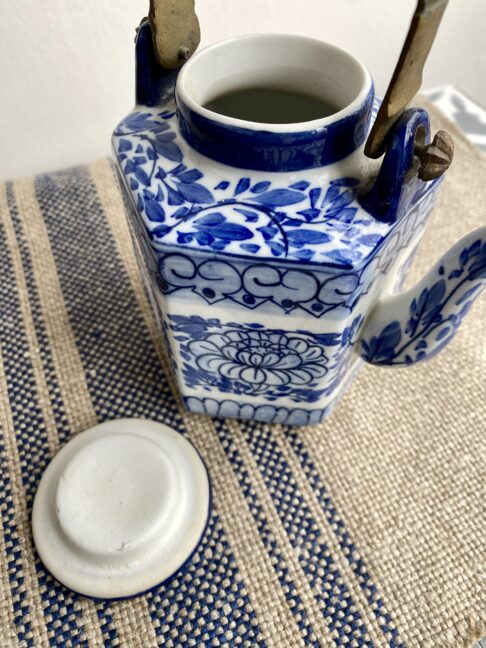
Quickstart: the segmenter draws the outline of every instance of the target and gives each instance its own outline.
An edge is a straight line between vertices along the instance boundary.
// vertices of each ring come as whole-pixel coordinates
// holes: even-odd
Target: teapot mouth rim
[[[370,93],[374,90],[372,77],[361,61],[345,50],[334,45],[318,39],[293,34],[275,33],[256,33],[226,39],[207,46],[200,50],[187,62],[179,73],[176,85],[176,101],[179,108],[188,110],[201,117],[217,122],[224,126],[260,132],[264,131],[277,134],[306,132],[320,130],[362,110],[369,100]],[[300,58],[308,56],[311,49],[316,53],[320,49],[322,74],[326,65],[326,55],[331,57],[337,65],[345,68],[341,71],[346,75],[354,74],[355,89],[348,90],[354,97],[330,115],[309,121],[278,123],[251,121],[225,115],[206,108],[203,104],[216,97],[219,92],[208,92],[201,100],[201,91],[204,87],[194,83],[204,69],[208,70],[207,75],[224,74],[231,70],[232,61],[227,62],[230,49],[236,49],[239,59],[234,69],[241,74],[241,55],[244,50],[249,54],[252,47],[264,48],[268,54],[270,48],[285,45],[290,55],[289,60],[297,54],[301,54]],[[333,69],[331,82],[335,83],[338,90],[343,94],[343,83],[337,77],[339,70]],[[229,83],[226,78],[227,87],[218,94],[237,89],[238,85]],[[282,71],[286,71],[288,63],[282,62],[280,66]],[[247,61],[248,76],[252,73],[251,60],[249,66]],[[314,70],[314,76],[319,72]]]

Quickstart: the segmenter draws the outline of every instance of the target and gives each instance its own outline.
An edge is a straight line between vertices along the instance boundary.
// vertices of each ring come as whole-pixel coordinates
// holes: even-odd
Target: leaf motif
[[[133,132],[145,130],[149,130],[158,126],[157,122],[153,120],[153,116],[149,113],[142,113],[137,111],[128,116],[123,122],[123,126]]]
[[[299,191],[303,191],[307,190],[310,185],[310,183],[306,181],[300,181],[290,185],[290,189],[294,189]]]
[[[182,153],[178,145],[173,142],[167,142],[156,140],[154,142],[154,146],[158,154],[172,161],[177,162],[181,162],[183,158]]]
[[[317,201],[321,195],[322,191],[320,188],[316,188],[311,190],[309,195],[311,203],[311,208],[315,208]]]
[[[486,279],[486,242],[477,253],[474,261],[471,265],[469,269],[469,280]]]
[[[455,270],[450,273],[448,278],[449,280],[457,278],[461,276],[463,272],[463,270],[462,269],[459,269]]]
[[[156,201],[152,199],[145,201],[145,210],[147,215],[150,220],[157,222],[164,222],[165,218],[165,212],[161,204]]]
[[[346,190],[338,195],[331,201],[330,205],[330,209],[335,210],[342,210],[354,201],[355,195],[352,190]]]
[[[213,197],[211,193],[202,185],[198,183],[193,183],[189,184],[183,183],[178,184],[178,191],[183,197],[186,201],[197,204],[208,204],[213,202]]]
[[[423,324],[427,325],[435,319],[441,309],[441,301],[445,294],[446,290],[446,283],[444,279],[441,279],[429,289],[427,296],[422,306],[421,311],[420,319]]]
[[[329,242],[331,239],[329,235],[325,233],[307,229],[297,229],[299,230],[294,230],[287,233],[287,237],[290,245],[304,245],[306,244],[315,245]]]
[[[469,248],[465,248],[461,251],[460,258],[461,267],[464,268],[464,267],[467,262],[469,258]]]
[[[357,212],[357,208],[339,208],[337,209],[329,209],[326,213],[326,218],[332,218],[343,222],[344,223],[351,223],[353,220]]]
[[[251,188],[251,192],[255,194],[261,193],[265,191],[271,186],[271,182],[265,181],[256,184]]]
[[[252,254],[256,254],[260,249],[260,245],[250,244],[241,244],[240,247],[243,250],[248,252]]]
[[[270,243],[269,241],[269,247],[272,252],[273,256],[280,256],[284,254],[285,252],[285,246],[281,243],[275,241],[271,241]]]
[[[314,256],[315,253],[311,250],[305,249],[301,250],[300,250],[296,253],[296,257],[300,259],[300,260],[307,261],[311,260]]]
[[[191,170],[178,174],[178,181],[185,183],[193,183],[199,180],[203,177],[202,173],[196,169]]]
[[[326,256],[330,258],[336,262],[343,263],[347,265],[351,264],[355,256],[350,249],[348,251],[336,249],[332,250],[326,252]]]
[[[126,139],[120,139],[119,144],[118,152],[121,153],[126,152],[132,150],[132,142]]]
[[[367,235],[359,237],[359,242],[369,247],[374,247],[381,241],[383,237],[380,235],[376,234],[374,235]]]
[[[324,198],[322,204],[322,209],[326,208],[332,204],[340,195],[341,191],[339,187],[331,183],[327,190]]]
[[[199,231],[194,233],[194,236],[197,241],[199,245],[211,245],[214,241],[214,237],[206,231]]]
[[[226,221],[225,215],[224,217],[220,212],[216,212],[206,215],[195,221],[196,226],[200,226],[209,227],[218,225]]]
[[[314,208],[309,208],[311,209],[307,209],[297,212],[300,215],[304,216],[307,222],[310,222],[316,218],[320,216],[322,210]]]
[[[169,226],[165,225],[161,225],[151,230],[150,231],[150,232],[153,236],[161,238],[170,232],[172,228]]]
[[[277,207],[295,204],[301,202],[305,199],[305,195],[299,192],[287,189],[275,189],[258,195],[252,198],[252,200],[264,205],[271,207]]]
[[[330,185],[331,184],[335,186],[351,187],[355,187],[359,184],[359,180],[355,178],[351,177],[344,177],[346,178],[342,178],[331,181]]]
[[[477,284],[471,288],[464,293],[455,303],[457,304],[455,305],[461,305],[465,302],[472,298],[477,291],[483,287],[479,284]]]
[[[250,186],[251,182],[250,183],[250,178],[246,177],[241,179],[240,179],[238,183],[234,194],[235,196],[240,194],[248,190]]]
[[[159,134],[166,131],[170,128],[168,124],[166,123],[159,123],[155,128],[151,129],[154,134]]]
[[[132,160],[128,159],[126,162],[125,166],[125,170],[124,168],[126,174],[131,174],[135,172],[137,167],[136,166]]]
[[[444,339],[450,334],[451,330],[451,328],[450,327],[446,327],[440,331],[439,332],[436,337],[436,341],[440,341]]]
[[[402,334],[400,324],[398,321],[394,321],[385,327],[377,338],[373,338],[371,346],[374,346],[372,357],[367,360],[372,361],[376,359],[385,359],[389,360],[396,355],[396,348],[399,344],[402,338]]]
[[[244,226],[227,222],[225,217],[220,214],[213,214],[197,221],[194,226],[198,229],[206,231],[214,237],[223,241],[241,241],[251,239],[253,236],[252,232],[245,227]]]
[[[230,186],[230,182],[226,181],[221,181],[215,188],[215,190],[225,190]]]
[[[147,186],[151,183],[147,174],[141,166],[137,166],[135,170],[135,175],[138,180],[143,184]]]
[[[189,214],[191,210],[187,207],[183,206],[178,209],[172,214],[172,218],[176,219],[183,218]]]
[[[246,217],[246,221],[249,222],[256,222],[260,219],[259,218],[258,214],[249,210],[244,209],[235,207],[234,210],[239,213]]]
[[[182,244],[186,244],[191,243],[193,239],[193,235],[189,233],[178,233],[178,243]]]
[[[265,227],[260,227],[256,229],[260,232],[261,232],[265,241],[269,241],[273,239],[278,233],[278,228],[270,226],[263,226]]]
[[[183,205],[184,201],[181,195],[171,187],[167,184],[166,186],[168,194],[168,201],[169,205],[174,206]]]

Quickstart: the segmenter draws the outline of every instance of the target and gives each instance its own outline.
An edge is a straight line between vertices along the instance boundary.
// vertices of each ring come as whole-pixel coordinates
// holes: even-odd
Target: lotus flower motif
[[[206,339],[191,342],[189,346],[199,368],[210,373],[216,374],[233,381],[237,380],[252,387],[254,393],[261,392],[268,388],[282,387],[290,384],[304,386],[324,376],[327,371],[326,364],[328,360],[320,346],[310,344],[301,338],[275,333],[268,333],[261,331],[245,331],[231,330],[227,332],[211,334]]]

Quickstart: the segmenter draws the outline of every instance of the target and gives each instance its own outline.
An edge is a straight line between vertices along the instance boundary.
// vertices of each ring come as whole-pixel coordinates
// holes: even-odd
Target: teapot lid
[[[40,557],[48,570],[65,586],[88,597],[103,599],[114,599],[134,596],[150,589],[171,577],[190,557],[202,539],[208,520],[210,501],[210,486],[207,472],[200,456],[187,439],[166,425],[146,420],[125,419],[111,421],[97,426],[75,437],[57,454],[43,475],[34,502],[32,521],[34,541]]]

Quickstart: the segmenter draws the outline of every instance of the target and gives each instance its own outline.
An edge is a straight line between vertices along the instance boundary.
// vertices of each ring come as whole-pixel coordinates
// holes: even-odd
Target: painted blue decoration
[[[136,103],[140,105],[153,106],[159,103],[164,104],[173,92],[178,74],[178,70],[172,71],[162,69],[157,63],[153,46],[151,29],[148,21],[146,18],[141,24],[137,32],[136,49]]]
[[[122,123],[115,133],[114,144],[122,174],[156,249],[163,243],[172,247],[202,249],[242,256],[279,257],[305,263],[329,263],[350,267],[366,258],[390,231],[390,227],[371,218],[360,210],[357,200],[360,181],[353,177],[332,179],[326,190],[307,179],[287,185],[282,174],[264,182],[248,175],[232,177],[234,173],[209,180],[203,170],[192,168],[182,152],[190,153],[175,129],[175,106],[170,110],[156,113],[143,111],[134,113]]]
[[[350,351],[355,342],[362,320],[359,316],[340,334],[321,335],[297,330],[294,335],[278,329],[264,329],[261,324],[242,325],[236,322],[223,325],[216,319],[206,320],[200,317],[169,316],[165,327],[168,338],[173,337],[179,343],[180,367],[177,358],[172,358],[184,377],[185,385],[189,390],[200,387],[209,392],[215,389],[222,393],[263,397],[268,403],[285,397],[296,403],[316,403],[324,395],[329,396],[337,389],[343,369],[350,363]]]
[[[178,104],[180,117],[179,124],[181,132],[188,143],[197,151],[221,163],[239,168],[270,172],[290,172],[323,167],[338,162],[349,155],[364,143],[369,128],[374,96],[373,90],[359,110],[344,118],[323,127],[303,132],[276,133],[263,130],[258,131],[221,124],[205,116],[197,114],[182,102]]]
[[[348,93],[360,100],[325,121],[322,128],[270,126],[263,132],[244,120],[237,123],[199,108],[184,80],[188,67],[181,74],[156,67],[149,25],[143,24],[137,40],[137,106],[114,132],[113,146],[136,252],[186,405],[192,412],[297,425],[317,424],[328,415],[363,362],[386,366],[409,365],[431,357],[447,344],[484,284],[485,231],[465,237],[413,291],[399,295],[438,193],[440,181],[425,183],[418,178],[414,149],[415,136],[430,141],[428,114],[415,108],[405,112],[393,130],[382,164],[364,158],[362,145],[377,108],[371,79],[363,69],[354,71],[362,80],[362,87]],[[205,76],[218,73],[198,68],[197,83]],[[298,47],[313,47],[313,41],[303,39]],[[199,63],[197,54],[186,66]],[[245,39],[226,43],[241,46]]]
[[[411,365],[431,358],[450,343],[475,300],[486,286],[486,230],[482,229],[468,236],[451,250],[441,261],[432,273],[413,291],[408,301],[401,296],[395,297],[384,303],[381,311],[371,318],[365,329],[361,343],[361,354],[366,362],[383,366]],[[395,319],[387,322],[384,317],[388,311]]]
[[[329,414],[332,409],[316,409],[310,411],[296,407],[289,409],[272,405],[252,405],[247,403],[242,405],[233,400],[218,400],[211,398],[184,397],[184,401],[188,410],[196,414],[202,414],[220,418],[236,418],[242,420],[256,420],[269,423],[299,426],[315,425],[323,421]]]
[[[424,110],[410,109],[405,111],[396,124],[389,141],[382,165],[372,189],[360,196],[360,202],[374,217],[383,222],[391,223],[395,222],[408,210],[410,205],[417,201],[425,191],[429,190],[430,186],[420,181],[416,175],[405,183],[405,178],[414,164],[414,148],[417,135],[420,131],[424,143],[430,142],[430,126],[428,114]],[[435,183],[442,182],[439,178]]]

